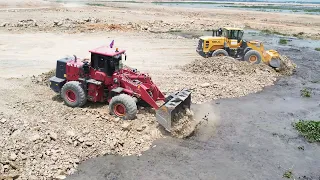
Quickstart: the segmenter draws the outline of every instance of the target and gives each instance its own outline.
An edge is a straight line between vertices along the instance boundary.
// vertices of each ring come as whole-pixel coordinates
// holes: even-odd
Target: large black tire
[[[109,104],[109,109],[111,114],[126,120],[130,120],[135,119],[137,112],[137,106],[135,100],[130,96],[126,94],[119,94],[121,95],[114,96],[111,100]]]
[[[80,107],[84,105],[87,101],[87,97],[85,92],[80,83],[76,81],[70,81],[63,85],[62,89],[61,90],[61,96],[67,106],[74,107]]]
[[[227,51],[223,49],[219,49],[215,50],[212,54],[212,56],[229,56]]]
[[[246,54],[245,53],[244,60],[250,63],[254,64],[258,64],[260,63],[262,58],[259,52],[255,50],[249,50]]]

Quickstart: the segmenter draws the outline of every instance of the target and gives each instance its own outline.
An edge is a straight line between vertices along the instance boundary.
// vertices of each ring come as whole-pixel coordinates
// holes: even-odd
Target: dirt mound
[[[184,72],[180,72],[169,74],[165,74],[162,72],[151,72],[150,74],[153,78],[154,82],[159,86],[162,91],[167,92],[172,92],[186,88],[192,90],[192,103],[200,103],[222,98],[231,98],[243,96],[260,91],[266,86],[273,85],[277,78],[281,75],[270,67],[264,64],[252,65],[246,62],[239,61],[229,57],[215,57],[213,58],[206,58],[197,59],[186,65],[177,67]]]
[[[49,85],[49,80],[53,75],[54,77],[56,72],[55,69],[54,69],[52,70],[51,70],[45,73],[43,73],[37,76],[32,76],[32,82],[37,83],[35,84],[45,85]]]
[[[186,65],[182,67],[182,70],[193,73],[198,74],[206,75],[211,74],[218,74],[223,76],[227,76],[231,74],[238,75],[245,75],[259,72],[260,71],[268,71],[274,73],[276,73],[272,68],[266,65],[262,64],[257,64],[259,65],[253,64],[253,65],[248,63],[244,61],[235,60],[234,58],[228,57],[210,57],[212,58],[198,59],[197,59],[191,63]]]
[[[287,57],[285,56],[280,56],[281,64],[281,68],[278,72],[283,75],[287,75],[288,76],[293,74],[297,66],[294,62]]]

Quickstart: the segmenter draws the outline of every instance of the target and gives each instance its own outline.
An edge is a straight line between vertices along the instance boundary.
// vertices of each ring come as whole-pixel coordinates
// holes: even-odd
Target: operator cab
[[[90,53],[91,51],[91,67],[99,71],[104,72],[109,76],[112,76],[114,72],[118,71],[118,70],[122,69],[122,55],[125,55],[125,61],[126,59],[125,50],[120,50],[117,48],[111,48],[107,46],[105,46],[89,51]]]
[[[237,28],[225,28],[227,27],[223,28],[222,35],[222,36],[227,38],[230,39],[234,39],[238,41],[239,44],[242,39],[244,33],[243,29]]]

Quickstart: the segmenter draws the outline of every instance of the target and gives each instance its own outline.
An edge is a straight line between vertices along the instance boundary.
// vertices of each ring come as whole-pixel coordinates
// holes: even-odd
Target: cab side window
[[[91,59],[91,65],[94,69],[102,71],[106,70],[105,69],[105,57],[97,54],[92,54]]]
[[[98,68],[100,69],[104,69],[105,67],[105,61],[104,57],[100,56],[98,58]]]

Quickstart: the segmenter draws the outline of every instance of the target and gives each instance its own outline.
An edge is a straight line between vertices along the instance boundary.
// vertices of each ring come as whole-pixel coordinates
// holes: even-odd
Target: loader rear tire
[[[227,51],[223,49],[219,49],[215,50],[212,54],[212,56],[229,56]]]
[[[130,96],[126,94],[119,94],[121,95],[114,96],[111,100],[109,104],[109,109],[111,114],[121,118],[125,120],[131,120],[135,119],[137,111],[137,106],[135,100]]]
[[[252,64],[258,64],[260,63],[262,58],[259,52],[255,50],[250,50],[245,54],[244,59],[244,60]]]
[[[61,90],[61,96],[67,106],[72,107],[80,107],[84,105],[86,103],[87,99],[86,94],[80,83],[76,81],[70,81],[63,85],[62,89]]]

